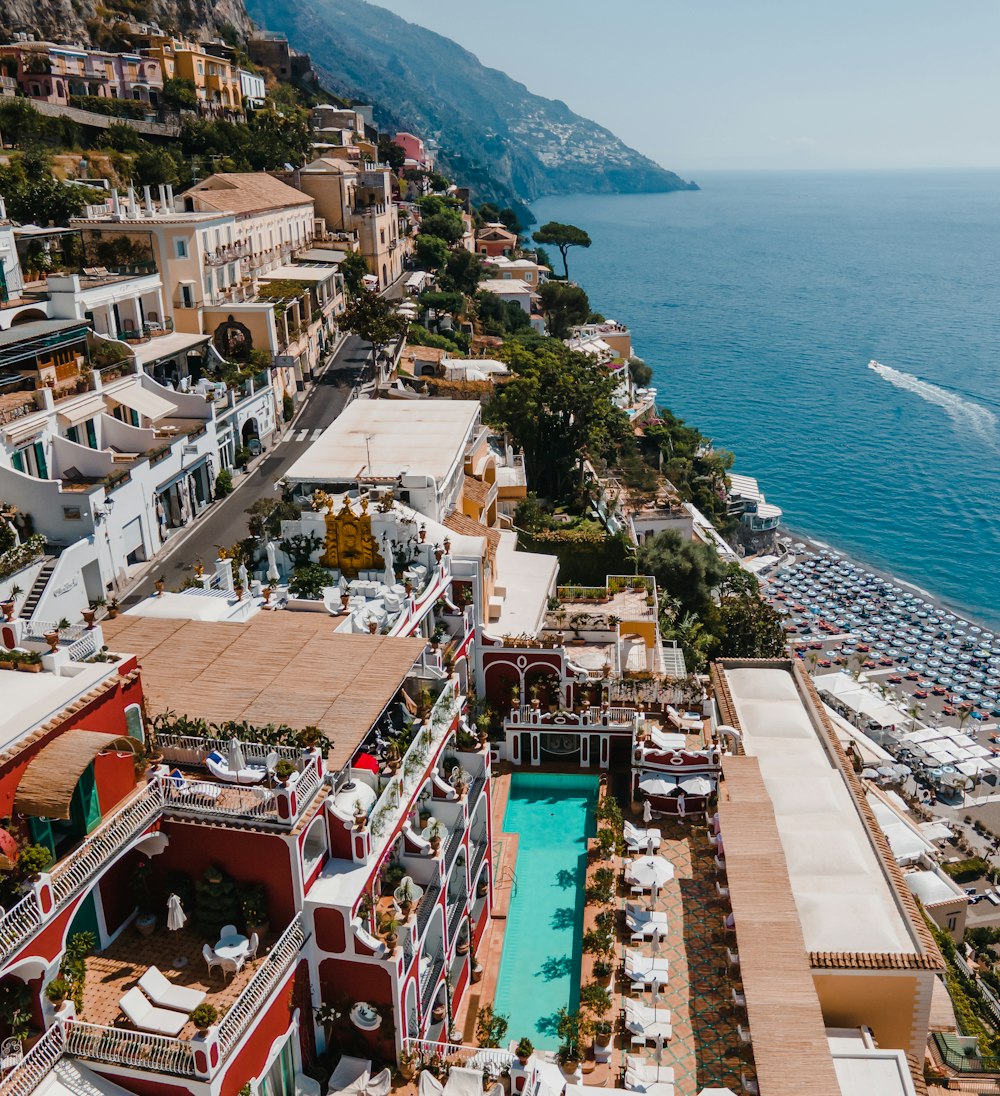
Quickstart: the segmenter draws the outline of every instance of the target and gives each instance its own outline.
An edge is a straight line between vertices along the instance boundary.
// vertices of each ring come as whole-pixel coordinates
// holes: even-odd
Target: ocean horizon
[[[537,219],[575,223],[591,234],[592,248],[570,250],[570,276],[585,286],[595,310],[630,327],[634,352],[653,368],[658,401],[736,454],[735,471],[756,476],[769,501],[783,507],[785,525],[923,589],[964,614],[1000,629],[1000,586],[991,569],[1000,556],[1000,398],[996,395],[1000,229],[1000,170],[767,170],[687,172],[702,189],[668,194],[577,196],[542,199],[531,207]]]

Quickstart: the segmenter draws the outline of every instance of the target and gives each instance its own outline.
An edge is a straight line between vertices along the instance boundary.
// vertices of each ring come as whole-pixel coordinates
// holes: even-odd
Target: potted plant
[[[37,673],[42,670],[42,654],[37,651],[28,651],[18,650],[15,666],[18,671]]]
[[[237,602],[241,601],[244,593],[244,586],[238,582],[234,584],[234,591]]]
[[[212,1004],[202,1003],[189,1013],[189,1019],[195,1026],[200,1037],[205,1039],[209,1029],[218,1019],[218,1011]]]
[[[107,603],[107,615],[109,619],[115,619],[120,611],[120,606],[118,600],[115,598],[111,598]]]
[[[262,588],[262,593],[264,605],[268,605],[271,597],[277,587],[275,582],[271,581]]]
[[[560,1040],[560,1046],[556,1056],[565,1073],[575,1074],[580,1065],[580,1047],[587,1030],[587,1021],[579,1010],[570,1011],[561,1007],[557,1014],[556,1032]]]
[[[596,960],[593,965],[593,973],[595,978],[600,986],[606,989],[611,986],[614,970],[614,966],[607,960],[602,958]]]
[[[398,937],[398,930],[403,923],[393,918],[386,918],[381,925],[384,940],[388,948],[390,957],[395,954]]]
[[[156,596],[161,598],[165,585],[165,576],[161,575],[154,580],[154,586],[156,590]]]
[[[438,1001],[434,1006],[432,1010],[432,1022],[439,1023],[445,1019],[446,1011],[446,1004],[442,1001]]]
[[[354,826],[357,831],[363,830],[367,821],[367,813],[360,799],[356,799],[354,805]]]
[[[394,896],[405,919],[408,919],[414,904],[414,891],[408,878],[398,886],[394,891]]]
[[[429,834],[429,839],[432,851],[435,855],[439,852],[445,830],[440,820],[435,820],[431,826]]]
[[[9,622],[13,619],[16,606],[16,600],[23,592],[22,587],[15,585],[10,588],[7,599],[0,603],[0,608],[4,615],[4,619]]]
[[[484,969],[478,958],[474,958],[473,960],[471,972],[471,981],[474,983],[478,983],[482,978],[484,971]]]
[[[295,766],[287,759],[283,758],[278,760],[274,767],[274,774],[276,779],[282,786],[286,786],[293,773],[296,771]]]
[[[613,1039],[613,1026],[610,1021],[603,1019],[593,1022],[595,1061],[609,1061]]]
[[[135,865],[129,878],[129,890],[139,912],[135,920],[135,926],[140,935],[149,936],[154,932],[156,925],[156,915],[154,911],[152,893],[152,870],[150,862],[147,858],[142,858]]]
[[[45,994],[48,999],[57,1010],[61,1007],[66,999],[72,996],[73,988],[70,982],[62,976],[58,976],[48,983],[45,989]]]
[[[51,864],[53,857],[48,847],[36,844],[23,847],[18,854],[16,863],[17,871],[22,879],[30,881],[37,881],[41,873]]]
[[[399,1072],[404,1081],[410,1082],[415,1075],[420,1060],[419,1053],[415,1051],[404,1050],[399,1057]]]
[[[480,878],[477,884],[476,893],[478,898],[483,898],[487,896],[489,889],[489,881],[487,875],[484,873]]]
[[[257,933],[259,938],[263,938],[268,932],[270,928],[265,889],[261,884],[248,884],[240,889],[241,906],[248,934]]]
[[[515,1051],[515,1055],[522,1066],[526,1065],[534,1050],[532,1042],[526,1037],[522,1037],[518,1042]]]

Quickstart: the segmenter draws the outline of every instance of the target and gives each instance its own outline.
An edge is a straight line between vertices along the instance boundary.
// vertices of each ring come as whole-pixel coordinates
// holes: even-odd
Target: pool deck
[[[732,1002],[731,991],[736,986],[727,967],[726,946],[733,941],[723,926],[730,909],[717,895],[714,851],[701,816],[691,816],[686,821],[664,818],[653,820],[662,833],[660,854],[674,866],[674,877],[660,892],[654,908],[668,912],[668,936],[656,948],[651,944],[636,945],[643,953],[669,959],[669,983],[659,989],[659,1006],[671,1009],[673,1036],[663,1047],[660,1064],[674,1069],[675,1096],[695,1096],[704,1087],[727,1087],[741,1092],[741,1076],[754,1077],[752,1053],[740,1043],[736,1025],[746,1019]],[[466,997],[456,1019],[467,1044],[475,1044],[475,1018],[480,1004],[495,997],[518,842],[517,835],[501,831],[510,791],[511,766],[505,764],[494,777],[492,811],[495,870],[494,909],[477,954],[485,973]],[[596,1064],[591,1050],[583,1063],[584,1085],[610,1088],[623,1083],[622,1072],[626,1052],[653,1060],[654,1049],[633,1050],[619,1032],[609,1065]],[[651,991],[633,994],[620,971],[611,991],[614,1002],[611,1017],[617,1017],[627,994],[652,1002]],[[628,892],[621,878],[628,858],[615,857],[613,865],[620,881],[614,907],[622,912]],[[584,929],[590,928],[599,909],[589,902],[585,910]],[[624,804],[624,816],[642,827],[641,813]],[[591,956],[584,955],[582,983],[590,981]],[[597,771],[566,767],[563,771],[595,776]],[[619,960],[628,943],[622,922]],[[589,866],[588,875],[600,863],[596,860]]]

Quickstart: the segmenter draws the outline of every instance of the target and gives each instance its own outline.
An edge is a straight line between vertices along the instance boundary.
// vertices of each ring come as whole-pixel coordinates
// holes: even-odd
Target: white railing
[[[0,1080],[0,1096],[29,1096],[54,1066],[62,1056],[65,1046],[64,1030],[61,1024],[57,1023],[46,1031],[42,1037],[18,1064]]]
[[[54,867],[51,873],[53,892],[56,905],[60,905],[93,879],[94,875],[134,837],[144,829],[159,813],[163,805],[163,794],[158,782],[153,782],[106,823],[90,834],[78,848]]]
[[[82,661],[97,653],[98,647],[95,633],[89,632],[69,645],[68,650],[68,656],[71,661]]]
[[[529,706],[512,707],[506,721],[513,724],[561,727],[631,725],[637,711],[633,708],[609,706],[605,711],[595,705],[579,713],[566,710],[560,710],[553,713]]]
[[[128,1067],[145,1071],[188,1077],[195,1076],[192,1045],[189,1041],[125,1029],[113,1028],[72,1021],[66,1033],[66,1053],[74,1057]]]
[[[428,766],[438,748],[450,732],[458,707],[454,686],[449,681],[433,707],[430,719],[417,733],[403,757],[399,773],[391,779],[370,812],[369,823],[373,836],[377,838],[391,832],[409,805],[411,797],[424,781]]]
[[[58,622],[33,619],[28,623],[28,636],[33,639],[42,639],[46,633],[58,632],[61,639],[77,640],[87,633],[86,625],[80,624],[59,628]]]
[[[428,1062],[434,1059],[445,1059],[449,1064],[463,1066],[467,1068],[483,1068],[492,1077],[498,1076],[512,1064],[513,1056],[509,1051],[499,1048],[485,1048],[419,1039],[409,1038],[404,1039],[404,1048],[406,1052],[418,1055],[421,1062]]]
[[[249,983],[226,1014],[218,1028],[218,1039],[223,1058],[233,1049],[242,1035],[261,1012],[269,995],[297,960],[306,939],[301,912],[287,927],[260,966]]]
[[[31,935],[41,925],[41,910],[34,892],[32,891],[4,913],[0,920],[0,960],[5,959],[17,946]]]
[[[199,736],[188,736],[165,733],[157,733],[155,743],[165,760],[175,763],[201,765],[208,753],[214,750],[225,752],[228,748],[229,741]],[[279,745],[269,746],[265,744],[241,741],[240,745],[248,763],[256,760],[263,761],[272,753],[276,753],[279,759],[286,759],[296,763],[300,760],[301,752],[298,747]]]

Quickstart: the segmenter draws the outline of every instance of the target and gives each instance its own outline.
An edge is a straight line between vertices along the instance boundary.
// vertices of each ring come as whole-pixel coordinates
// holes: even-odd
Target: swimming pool
[[[520,835],[516,863],[517,886],[508,912],[494,1010],[509,1017],[508,1037],[518,1039],[525,1035],[540,1049],[556,1049],[555,1017],[559,1007],[576,1008],[579,999],[582,922],[585,899],[586,838],[594,834],[599,778],[590,776],[514,772],[502,830]]]

